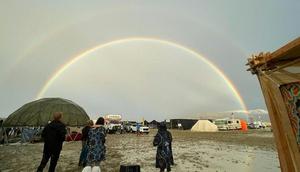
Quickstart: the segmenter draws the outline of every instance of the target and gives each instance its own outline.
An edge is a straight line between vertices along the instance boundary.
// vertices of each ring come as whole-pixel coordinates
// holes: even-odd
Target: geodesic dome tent
[[[44,98],[34,101],[30,102],[24,105],[10,115],[8,117],[4,122],[4,126],[8,127],[11,126],[15,127],[18,126],[45,126],[48,122],[53,120],[53,112],[62,112],[63,116],[62,121],[68,126],[84,126],[89,118],[87,114],[84,109],[77,104],[69,100],[60,98]]]

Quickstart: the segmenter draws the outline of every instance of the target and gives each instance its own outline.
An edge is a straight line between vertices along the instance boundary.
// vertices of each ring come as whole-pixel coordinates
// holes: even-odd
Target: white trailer
[[[218,119],[214,121],[215,125],[217,125],[218,129],[221,130],[237,130],[241,129],[241,121],[238,119]]]
[[[122,121],[122,116],[117,114],[108,114],[110,115],[106,115],[104,116],[105,122],[105,126],[108,133],[122,133],[122,126],[121,119]]]

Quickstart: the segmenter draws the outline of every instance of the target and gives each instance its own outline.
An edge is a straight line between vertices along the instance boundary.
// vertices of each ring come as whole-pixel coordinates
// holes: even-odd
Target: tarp
[[[40,130],[42,129],[27,128],[23,128],[21,135],[21,141],[22,143],[29,142],[33,141],[34,137],[37,133],[41,132]]]
[[[53,112],[63,112],[63,117],[62,121],[69,126],[84,126],[89,118],[87,114],[84,109],[75,103],[69,100],[60,98],[44,98],[26,104],[11,114],[4,122],[4,126],[42,126],[46,125],[49,121],[53,120]]]
[[[248,129],[247,122],[245,120],[241,120],[241,130],[243,131],[247,131]]]
[[[218,127],[214,124],[208,120],[198,120],[196,124],[191,128],[191,131],[200,132],[214,132],[218,131]]]

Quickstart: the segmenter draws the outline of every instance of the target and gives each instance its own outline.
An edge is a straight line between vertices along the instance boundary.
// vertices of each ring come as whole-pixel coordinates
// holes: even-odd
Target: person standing
[[[92,120],[90,120],[86,123],[88,124],[82,129],[82,139],[81,137],[82,143],[82,148],[79,161],[79,166],[81,166],[85,167],[87,162],[88,145],[87,144],[88,134],[90,129],[94,124]]]
[[[136,124],[137,131],[135,132],[137,132],[137,136],[141,135],[140,134],[140,127],[141,127],[139,123]]]
[[[43,156],[40,164],[37,170],[37,172],[42,172],[50,158],[51,158],[49,169],[49,172],[54,172],[59,158],[62,147],[63,141],[65,141],[66,130],[66,126],[61,121],[63,114],[62,112],[55,112],[53,115],[53,121],[48,124],[47,124],[42,132],[42,138],[44,139],[44,143]]]
[[[88,133],[88,138],[87,143],[88,147],[87,160],[87,168],[91,168],[96,171],[100,171],[100,162],[104,160],[105,160],[106,151],[105,140],[106,142],[105,136],[106,138],[106,130],[104,127],[104,118],[100,117],[96,122],[96,124],[92,127],[90,129]]]
[[[3,126],[3,121],[1,118],[0,123],[0,144],[4,144],[7,143],[7,136],[5,128]]]
[[[172,136],[170,132],[168,131],[167,130],[166,124],[165,122],[161,122],[158,126],[158,131],[154,138],[153,145],[153,146],[157,146],[156,161],[156,168],[160,168],[160,171],[162,172],[166,169],[168,170],[166,171],[171,171],[171,165],[174,165],[173,157],[172,152]]]

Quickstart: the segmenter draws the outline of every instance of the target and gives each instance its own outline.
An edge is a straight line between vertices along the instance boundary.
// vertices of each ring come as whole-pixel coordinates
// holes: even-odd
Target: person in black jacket
[[[156,146],[157,146],[156,161],[156,168],[160,168],[160,171],[163,172],[166,168],[168,172],[171,171],[171,165],[175,165],[174,164],[172,149],[172,136],[170,132],[168,130],[167,132],[167,127],[165,122],[161,122],[158,126],[158,131],[154,138],[153,145]]]
[[[66,129],[66,125],[61,122],[62,116],[62,112],[55,112],[53,115],[54,120],[50,123],[46,125],[42,133],[42,137],[44,140],[44,144],[43,157],[41,162],[38,168],[37,172],[42,172],[46,165],[49,159],[51,158],[49,169],[49,172],[54,172],[59,158],[62,147],[63,141],[65,141]]]

